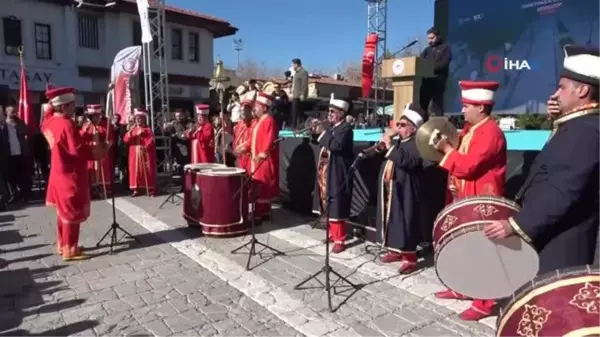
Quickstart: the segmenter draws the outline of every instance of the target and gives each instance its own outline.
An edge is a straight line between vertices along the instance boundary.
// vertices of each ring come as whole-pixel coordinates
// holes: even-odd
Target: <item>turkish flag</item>
[[[21,57],[20,87],[20,92],[18,110],[18,115],[21,120],[26,124],[28,131],[29,135],[33,135],[37,132],[37,128],[35,119],[29,102],[28,87],[27,76],[22,56]]]

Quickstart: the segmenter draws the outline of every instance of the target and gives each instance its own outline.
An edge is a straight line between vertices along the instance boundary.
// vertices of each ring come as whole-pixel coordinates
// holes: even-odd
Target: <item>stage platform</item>
[[[509,151],[540,151],[550,135],[550,130],[516,130],[512,131],[504,131],[507,141],[507,147]],[[372,129],[354,129],[354,142],[376,142],[380,140],[383,134],[381,128],[376,128]],[[295,135],[291,130],[284,130],[279,133],[280,137],[289,138],[302,138],[308,136],[300,135]]]
[[[280,144],[280,185],[281,199],[284,207],[302,214],[311,214],[312,198],[316,175],[316,168],[320,147],[312,141],[312,137],[304,135],[295,135],[290,131],[280,131],[280,136],[285,138]],[[506,131],[508,158],[505,191],[505,196],[512,199],[518,191],[526,178],[533,160],[542,148],[551,132],[542,130],[522,131]],[[378,188],[378,174],[384,159],[382,154],[363,159],[358,166],[361,183],[355,182],[355,187],[353,191],[357,199],[366,198],[368,202],[361,213],[353,219],[354,223],[366,231],[367,236],[373,233],[375,219]],[[431,228],[434,218],[445,205],[445,190],[447,179],[446,171],[436,166],[425,169],[422,180],[424,187],[422,192],[423,208],[423,234],[427,240],[431,234]],[[355,154],[371,146],[382,137],[382,129],[354,129]]]

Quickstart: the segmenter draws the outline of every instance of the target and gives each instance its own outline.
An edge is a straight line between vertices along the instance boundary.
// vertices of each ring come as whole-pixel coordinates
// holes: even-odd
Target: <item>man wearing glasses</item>
[[[386,134],[383,139],[387,152],[385,156],[387,160],[383,163],[379,176],[379,187],[376,222],[377,230],[377,241],[388,251],[381,259],[382,263],[400,262],[399,274],[407,274],[413,272],[417,265],[416,248],[421,241],[420,208],[420,183],[423,161],[417,149],[414,135],[423,122],[424,111],[419,107],[412,104],[407,104],[399,120],[394,123],[395,130],[399,136],[399,140],[392,140],[392,136]]]
[[[448,190],[448,203],[458,199],[476,196],[503,196],[507,161],[507,148],[505,136],[491,115],[494,103],[495,93],[499,86],[498,82],[472,81],[463,81],[459,82],[462,91],[462,112],[466,123],[459,136],[460,142],[459,148],[455,149],[444,136],[434,147],[444,155],[439,165],[448,171],[449,175]],[[470,308],[461,313],[460,318],[464,320],[477,321],[492,314],[495,301],[475,299]],[[466,297],[451,290],[445,290],[435,294],[437,298],[466,300]]]
[[[345,115],[348,111],[350,105],[346,101],[332,98],[329,104],[327,123],[316,122],[313,126],[313,132],[319,135],[317,141],[321,148],[317,169],[317,177],[313,202],[313,213],[327,215],[329,222],[329,241],[334,243],[332,253],[340,253],[345,250],[346,229],[345,224],[349,217],[350,213],[352,194],[352,179],[350,169],[355,158],[353,146],[353,130],[351,125],[345,121]]]

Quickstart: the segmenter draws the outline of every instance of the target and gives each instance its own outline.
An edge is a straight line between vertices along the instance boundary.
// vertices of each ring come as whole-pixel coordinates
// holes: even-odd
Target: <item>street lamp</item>
[[[224,111],[224,93],[230,78],[224,75],[224,70],[223,61],[219,60],[216,65],[215,71],[212,80],[214,87],[217,92],[219,98],[220,108],[221,130],[220,144],[221,146],[221,153],[223,164],[226,164],[226,156],[225,136]]]
[[[243,43],[241,38],[239,39],[233,39],[233,48],[237,53],[237,70],[239,73],[240,59],[240,53],[243,49]]]

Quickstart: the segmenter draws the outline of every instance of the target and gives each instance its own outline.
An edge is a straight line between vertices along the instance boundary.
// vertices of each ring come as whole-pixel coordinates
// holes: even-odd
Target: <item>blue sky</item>
[[[239,29],[236,38],[242,38],[244,47],[241,53],[241,60],[248,58],[266,63],[271,68],[288,69],[291,58],[300,57],[307,69],[334,70],[346,61],[360,62],[367,32],[367,5],[365,0],[303,0],[299,1],[285,0],[276,1],[254,0],[167,0],[168,4],[215,16],[227,20]],[[414,37],[424,38],[426,30],[433,25],[434,0],[388,0],[388,47],[392,52],[408,42]],[[215,40],[215,59],[221,57],[227,67],[235,68],[238,55],[233,51],[232,44],[233,36]]]

